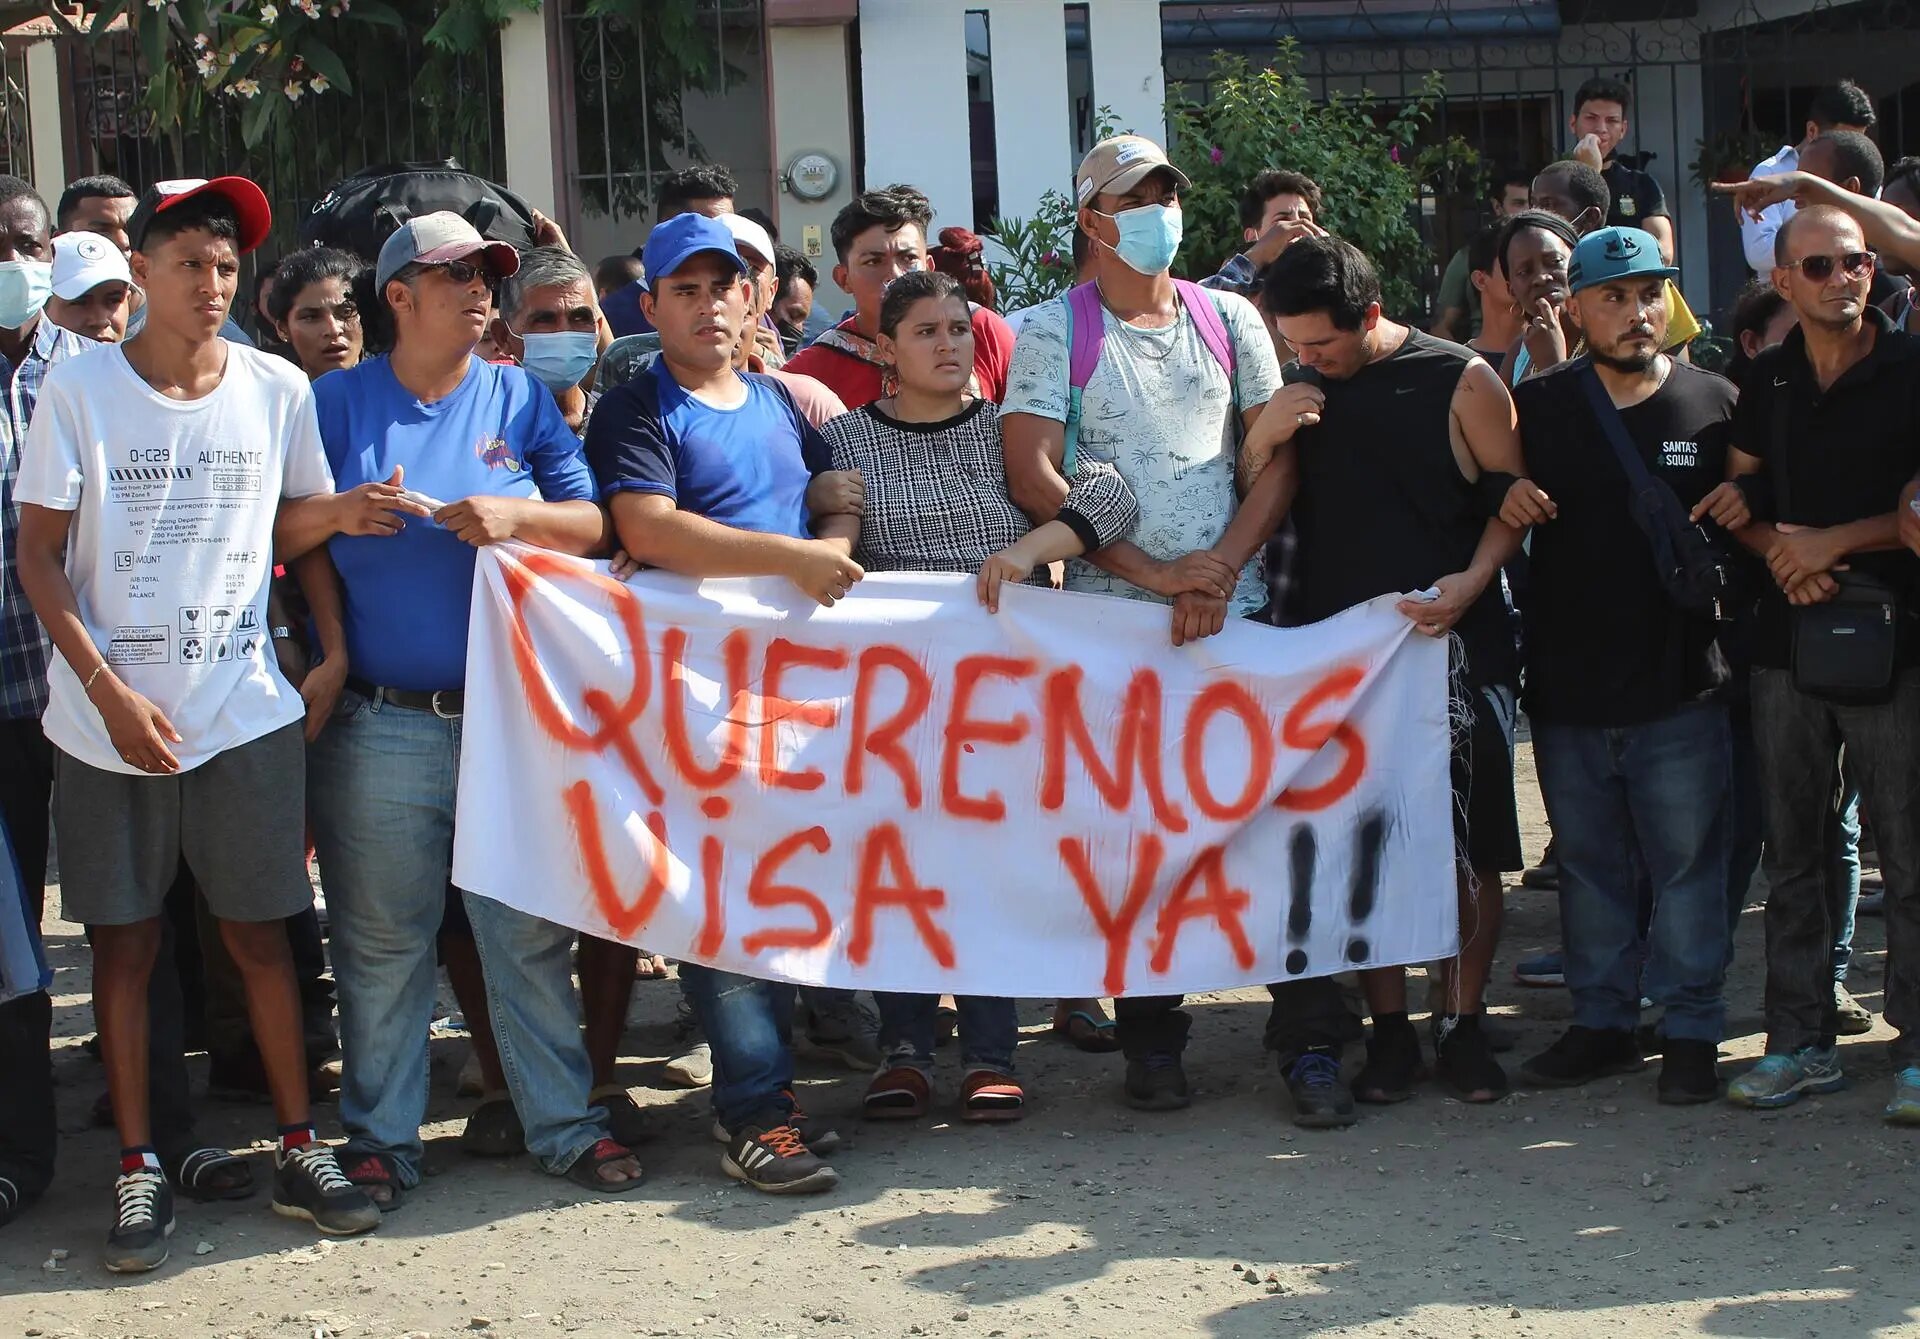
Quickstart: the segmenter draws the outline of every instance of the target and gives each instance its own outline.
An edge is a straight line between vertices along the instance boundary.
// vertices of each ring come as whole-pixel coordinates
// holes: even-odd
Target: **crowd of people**
[[[1243,250],[1199,284],[1176,278],[1187,178],[1155,142],[1127,134],[1098,143],[1075,170],[1077,287],[1063,297],[1003,316],[972,233],[935,227],[927,197],[907,184],[860,192],[832,224],[833,278],[851,309],[821,322],[816,267],[735,203],[734,179],[712,164],[672,174],[641,248],[590,267],[544,216],[521,251],[446,211],[410,218],[371,256],[310,247],[261,266],[254,339],[232,322],[241,264],[271,233],[271,205],[248,179],[73,183],[52,211],[24,180],[0,177],[0,468],[5,524],[0,590],[0,825],[23,895],[0,918],[0,1224],[48,1190],[55,1140],[42,920],[52,830],[63,915],[88,929],[105,1119],[121,1142],[105,1265],[138,1273],[166,1260],[176,1202],[253,1193],[248,1160],[195,1140],[183,1053],[208,1048],[213,1088],[264,1096],[277,1123],[271,1206],[333,1235],[366,1232],[421,1186],[429,1037],[442,965],[472,1033],[475,1105],[462,1141],[606,1194],[640,1185],[641,1110],[614,1073],[633,982],[668,964],[452,887],[451,859],[475,550],[509,540],[694,577],[771,576],[830,606],[873,571],[966,572],[989,610],[1011,582],[1162,604],[1175,645],[1218,634],[1232,618],[1299,627],[1386,595],[1420,634],[1455,644],[1454,795],[1461,953],[1438,970],[1425,1044],[1402,967],[1361,972],[1369,1032],[1332,977],[1275,983],[1266,1035],[1298,1125],[1336,1128],[1432,1078],[1470,1104],[1506,1095],[1505,1038],[1484,1012],[1507,876],[1523,868],[1514,775],[1516,715],[1526,710],[1553,840],[1563,951],[1522,978],[1565,982],[1574,1022],[1516,1071],[1523,1084],[1570,1087],[1660,1061],[1658,1101],[1777,1107],[1846,1082],[1835,1036],[1872,1025],[1845,987],[1865,816],[1884,873],[1893,1122],[1920,1125],[1920,869],[1910,797],[1919,786],[1920,346],[1901,269],[1920,270],[1920,172],[1880,165],[1869,102],[1850,84],[1822,92],[1803,138],[1734,191],[1761,280],[1738,309],[1735,380],[1693,366],[1665,202],[1651,178],[1613,155],[1628,131],[1629,90],[1596,80],[1577,97],[1569,159],[1493,180],[1492,221],[1448,266],[1430,333],[1385,310],[1374,263],[1326,228],[1320,185],[1277,167],[1247,185]],[[673,1078],[710,1091],[723,1172],[769,1194],[832,1188],[836,1123],[795,1096],[796,1053],[869,1072],[862,1116],[912,1120],[933,1106],[939,1042],[957,1031],[962,1118],[1003,1122],[1024,1111],[1013,1000],[880,993],[874,1024],[849,992],[795,989],[685,961]],[[1058,1000],[1054,1027],[1081,1049],[1121,1053],[1124,1101],[1146,1111],[1190,1103],[1180,997]],[[1766,1058],[1724,1085],[1717,1063],[1734,929],[1758,866],[1766,870]],[[311,1104],[337,1084],[342,1144],[318,1139]],[[309,839],[326,899],[325,944],[308,875]]]

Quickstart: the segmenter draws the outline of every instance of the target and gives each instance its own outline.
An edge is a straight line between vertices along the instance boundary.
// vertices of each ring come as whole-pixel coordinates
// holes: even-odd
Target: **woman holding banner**
[[[837,470],[859,470],[865,482],[865,502],[855,559],[866,571],[977,572],[981,601],[996,612],[1004,582],[1045,582],[1044,565],[1100,547],[1128,534],[1139,512],[1122,478],[1107,465],[1085,460],[1056,519],[1034,528],[1007,491],[997,414],[991,402],[968,394],[975,339],[965,294],[956,280],[933,271],[904,274],[887,288],[880,312],[877,351],[898,381],[897,393],[832,421],[823,429]],[[879,992],[880,1044],[886,1059],[864,1098],[864,1114],[873,1119],[911,1119],[926,1113],[931,1099],[937,996]],[[1022,1115],[1025,1094],[1012,1072],[1017,1029],[1012,999],[961,996],[957,1002],[963,1063],[962,1118],[971,1121],[1009,1121]]]

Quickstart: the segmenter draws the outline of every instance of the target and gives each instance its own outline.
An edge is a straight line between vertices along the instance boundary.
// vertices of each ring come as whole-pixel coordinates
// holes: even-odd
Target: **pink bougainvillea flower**
[[[1209,157],[1212,164],[1217,165],[1223,161],[1224,155],[1222,148],[1219,146],[1214,146],[1210,151]]]
[[[1401,160],[1400,146],[1396,144],[1390,147],[1389,156],[1392,162],[1399,163]]]

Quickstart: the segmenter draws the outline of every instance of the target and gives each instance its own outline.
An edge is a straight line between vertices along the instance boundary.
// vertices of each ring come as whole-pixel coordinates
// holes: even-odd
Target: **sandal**
[[[628,1088],[616,1083],[611,1083],[595,1089],[589,1094],[589,1105],[600,1105],[607,1111],[609,1132],[616,1142],[629,1146],[652,1139],[656,1134],[647,1115]]]
[[[1113,1020],[1084,1009],[1075,1009],[1066,1014],[1064,1020],[1057,1016],[1052,1030],[1083,1052],[1102,1054],[1118,1051],[1120,1045],[1115,1032],[1116,1026]]]
[[[927,1114],[931,1099],[931,1086],[927,1075],[918,1069],[903,1065],[886,1068],[872,1080],[863,1099],[863,1113],[866,1118],[877,1120],[910,1120]]]
[[[366,1194],[368,1198],[383,1214],[392,1212],[400,1207],[405,1191],[396,1161],[391,1155],[383,1153],[367,1153],[339,1158],[340,1169],[347,1180]]]
[[[603,1178],[601,1172],[610,1165],[623,1160],[635,1160],[632,1151],[622,1144],[612,1139],[601,1139],[580,1155],[566,1171],[566,1177],[581,1187],[602,1193],[615,1194],[625,1193],[639,1187],[643,1178],[635,1159],[636,1173],[624,1181],[610,1181]]]
[[[204,1147],[191,1150],[167,1167],[168,1178],[177,1192],[197,1202],[231,1201],[250,1197],[255,1189],[252,1167],[248,1162],[225,1149]]]
[[[664,980],[669,978],[670,974],[667,960],[660,954],[647,954],[643,950],[637,959],[635,967],[635,980]]]
[[[509,1095],[502,1091],[483,1098],[470,1115],[461,1135],[462,1148],[470,1155],[481,1157],[514,1157],[525,1150],[524,1127]]]
[[[1006,1122],[1020,1119],[1024,1113],[1025,1093],[1016,1079],[997,1071],[983,1068],[970,1071],[962,1082],[962,1120],[969,1122]]]
[[[22,1197],[17,1184],[8,1177],[0,1176],[0,1227],[7,1225],[22,1207]]]

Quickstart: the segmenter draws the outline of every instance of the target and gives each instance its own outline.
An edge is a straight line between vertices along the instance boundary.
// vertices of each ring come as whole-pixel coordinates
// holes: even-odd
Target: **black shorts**
[[[1514,777],[1516,694],[1511,687],[1499,683],[1465,688],[1465,705],[1470,709],[1471,721],[1467,728],[1455,730],[1451,763],[1451,779],[1456,843],[1472,870],[1510,872],[1523,869]]]

